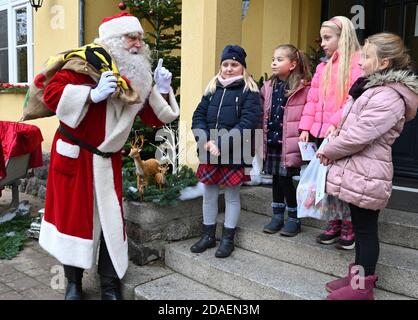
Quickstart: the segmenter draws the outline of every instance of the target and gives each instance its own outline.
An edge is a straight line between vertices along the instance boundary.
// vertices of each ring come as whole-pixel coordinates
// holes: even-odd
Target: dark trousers
[[[99,258],[98,265],[98,273],[102,276],[114,278],[119,278],[115,270],[107,249],[106,244],[102,233],[100,240]],[[80,283],[83,275],[84,269],[76,267],[64,265],[64,270],[66,278],[71,282]]]
[[[380,251],[380,248],[378,236],[378,219],[380,210],[376,211],[360,208],[354,205],[350,204],[352,222],[355,235],[355,245],[356,251],[355,264],[363,267],[365,271],[365,276],[374,275]]]
[[[278,203],[284,203],[286,198],[286,203],[289,208],[296,208],[297,206],[296,194],[296,190],[293,184],[292,177],[283,177],[279,175],[273,175],[273,202]]]

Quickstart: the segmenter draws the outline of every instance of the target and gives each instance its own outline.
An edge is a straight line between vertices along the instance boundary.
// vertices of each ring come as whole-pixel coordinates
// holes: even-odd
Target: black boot
[[[285,225],[280,233],[283,236],[290,237],[294,237],[301,232],[301,223],[300,219],[297,218],[297,209],[289,209],[288,207],[288,219]]]
[[[115,277],[106,276],[100,275],[101,289],[101,299],[104,300],[122,300],[122,298],[120,286],[120,282],[119,278]]]
[[[202,253],[208,249],[209,248],[214,248],[216,245],[216,240],[215,236],[216,232],[216,224],[212,225],[207,225],[203,224],[203,234],[201,239],[190,248],[191,252],[196,253]]]
[[[84,270],[76,267],[64,265],[64,272],[68,282],[66,289],[65,296],[65,300],[81,300],[83,299],[82,288],[82,278]]]
[[[101,300],[122,300],[121,287],[120,280],[115,270],[107,249],[106,243],[102,233],[101,238],[99,256],[98,268],[98,272],[100,276],[101,292]]]
[[[263,232],[270,234],[274,234],[278,232],[283,228],[284,224],[284,214],[286,206],[283,204],[276,203],[272,203],[273,213],[270,223],[265,226],[264,227]]]
[[[218,258],[225,258],[229,257],[234,249],[234,238],[236,230],[236,228],[230,229],[232,228],[227,228],[224,226],[221,240],[220,245],[218,249],[214,255]]]

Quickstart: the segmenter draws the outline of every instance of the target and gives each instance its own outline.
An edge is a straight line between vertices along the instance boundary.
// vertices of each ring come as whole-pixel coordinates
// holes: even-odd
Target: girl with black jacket
[[[218,209],[218,200],[220,185],[225,186],[225,202],[226,206],[225,219],[221,242],[215,256],[219,258],[229,257],[234,249],[234,237],[241,210],[240,197],[240,188],[243,183],[250,180],[245,171],[245,165],[251,166],[254,135],[255,129],[260,128],[262,113],[258,86],[246,70],[246,54],[243,48],[236,46],[226,46],[222,54],[220,72],[210,82],[201,101],[193,115],[192,129],[198,143],[200,164],[197,173],[197,177],[205,186],[203,201],[203,236],[190,250],[195,253],[201,253],[216,246],[215,234]]]

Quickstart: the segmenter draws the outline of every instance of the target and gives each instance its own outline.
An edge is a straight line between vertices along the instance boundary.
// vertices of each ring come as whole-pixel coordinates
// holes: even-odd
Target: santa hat
[[[133,15],[128,13],[122,12],[117,15],[108,17],[103,19],[101,24],[99,28],[99,39],[105,39],[113,37],[120,36],[130,33],[134,33],[137,32],[143,34],[144,31],[142,27],[138,18]]]

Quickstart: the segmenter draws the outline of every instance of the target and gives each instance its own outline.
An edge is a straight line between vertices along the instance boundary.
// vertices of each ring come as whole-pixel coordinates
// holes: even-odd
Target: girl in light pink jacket
[[[323,23],[321,30],[322,46],[326,55],[326,60],[319,64],[313,79],[308,97],[308,101],[305,106],[299,128],[302,132],[299,140],[306,142],[310,140],[316,142],[319,147],[324,138],[334,132],[341,118],[343,106],[349,97],[348,92],[352,85],[361,76],[361,70],[358,64],[360,57],[360,47],[353,23],[346,17],[337,16]],[[337,248],[349,250],[354,248],[354,234],[349,216],[343,216],[341,221],[337,216],[329,222],[325,231],[317,237],[317,241],[322,244],[332,244],[338,241]]]
[[[379,255],[378,223],[379,211],[385,208],[391,195],[393,174],[392,153],[392,145],[402,132],[405,122],[413,120],[417,114],[418,102],[418,78],[410,69],[411,59],[400,37],[394,34],[382,33],[373,36],[366,40],[360,65],[365,75],[355,83],[350,91],[352,98],[345,106],[343,117],[336,134],[318,155],[324,165],[331,164],[327,178],[326,192],[350,204],[353,226],[356,233],[356,252],[354,264],[349,266],[349,273],[347,277],[329,283],[325,286],[331,293],[328,298],[332,300],[353,300],[374,299],[373,289],[377,280],[375,270]],[[353,288],[352,283],[356,284]]]
[[[281,230],[281,236],[295,237],[301,230],[301,224],[297,216],[296,190],[291,178],[299,173],[302,162],[298,145],[299,139],[299,123],[310,87],[311,74],[307,57],[293,45],[280,45],[274,52],[271,66],[273,75],[271,79],[265,83],[261,90],[261,95],[264,112],[263,124],[264,142],[264,172],[273,176],[273,201],[272,205],[273,211],[271,222],[265,226],[263,232],[271,234],[276,233]],[[284,215],[287,204],[288,218],[284,225]]]

